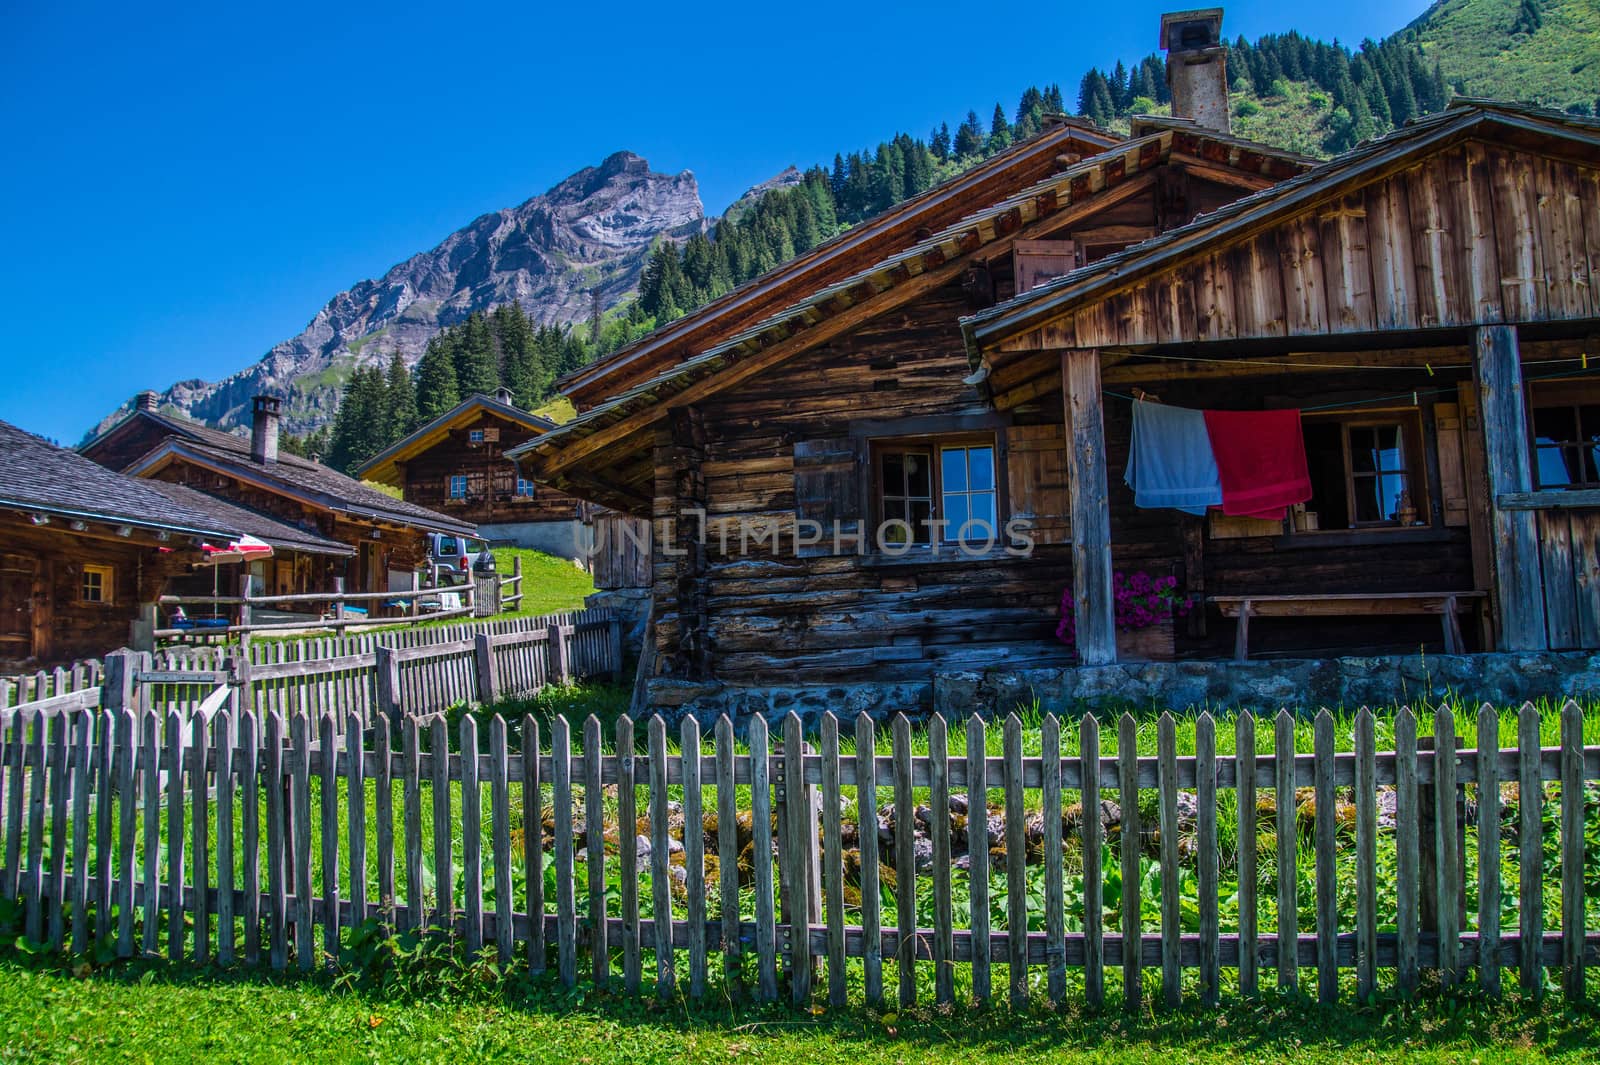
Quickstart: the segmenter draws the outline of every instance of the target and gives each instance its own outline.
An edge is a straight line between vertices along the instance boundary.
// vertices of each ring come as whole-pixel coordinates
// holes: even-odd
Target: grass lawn
[[[514,548],[497,548],[493,551],[501,578],[511,576],[514,559],[520,559],[523,573],[522,590],[525,595],[516,609],[504,611],[495,617],[499,619],[582,610],[584,598],[595,591],[592,575],[569,560],[526,549]]]
[[[814,1015],[721,1003],[694,1009],[557,989],[547,982],[513,981],[503,990],[401,997],[338,989],[326,979],[243,977],[212,971],[135,966],[77,977],[59,970],[29,970],[12,956],[0,959],[0,1061],[303,1061],[668,1063],[685,1062],[803,1062],[813,1065],[936,1062],[1023,1063],[1094,1061],[1386,1061],[1403,1056],[1421,1061],[1502,1062],[1594,1059],[1594,1015],[1566,1013],[1554,996],[1541,1008],[1493,1007],[1465,998],[1424,1000],[1418,1005],[1325,1009],[1300,1001],[1270,997],[1213,1011],[1193,1007],[1160,1014],[933,1010],[878,1014],[858,1009]]]

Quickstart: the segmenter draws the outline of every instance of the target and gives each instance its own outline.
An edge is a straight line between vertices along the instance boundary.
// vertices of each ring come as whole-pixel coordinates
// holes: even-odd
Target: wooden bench
[[[1223,616],[1238,619],[1235,647],[1235,661],[1247,661],[1249,621],[1252,616],[1279,617],[1355,617],[1421,615],[1440,615],[1446,653],[1462,654],[1463,644],[1457,613],[1471,608],[1488,594],[1483,591],[1415,593],[1399,592],[1336,594],[1302,594],[1210,597],[1208,601],[1218,607]]]

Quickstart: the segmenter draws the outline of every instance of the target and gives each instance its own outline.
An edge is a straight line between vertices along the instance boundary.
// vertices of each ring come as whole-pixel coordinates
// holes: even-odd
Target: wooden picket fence
[[[533,695],[547,685],[605,676],[618,679],[624,658],[620,618],[613,612],[597,610],[356,636],[311,638],[256,644],[223,656],[192,648],[180,662],[175,653],[159,652],[153,657],[123,650],[107,656],[103,672],[106,684],[120,692],[107,706],[134,705],[136,689],[140,706],[186,713],[224,682],[238,688],[244,704],[260,713],[335,713],[341,733],[348,714],[368,721],[375,715],[431,714],[461,703],[480,704]]]
[[[902,1005],[918,998],[917,967],[931,964],[934,999],[953,1003],[959,966],[975,999],[989,999],[994,966],[1004,966],[1012,1004],[1026,1003],[1039,973],[1049,1000],[1063,1002],[1072,968],[1091,1007],[1102,1003],[1118,968],[1123,999],[1139,1004],[1144,966],[1159,967],[1162,1004],[1179,1003],[1186,969],[1201,1002],[1218,1003],[1225,967],[1251,995],[1267,969],[1291,988],[1307,968],[1324,1003],[1349,994],[1339,970],[1354,969],[1353,992],[1415,991],[1425,969],[1449,986],[1475,970],[1480,988],[1498,995],[1503,967],[1517,968],[1524,991],[1538,995],[1546,968],[1562,968],[1567,996],[1584,998],[1586,965],[1600,957],[1600,935],[1585,929],[1583,786],[1600,777],[1600,747],[1584,748],[1579,707],[1562,709],[1559,747],[1541,749],[1538,711],[1522,709],[1516,748],[1499,750],[1496,711],[1480,712],[1480,748],[1457,751],[1450,711],[1435,715],[1435,751],[1418,742],[1417,718],[1404,709],[1393,722],[1393,751],[1377,750],[1374,715],[1360,711],[1351,752],[1335,750],[1333,718],[1317,715],[1314,754],[1295,754],[1293,717],[1274,720],[1275,753],[1257,755],[1254,716],[1236,717],[1237,755],[1218,756],[1212,717],[1199,718],[1194,756],[1177,755],[1173,717],[1159,719],[1157,757],[1138,756],[1134,718],[1119,720],[1119,756],[1102,759],[1096,718],[1078,724],[1078,753],[1065,757],[1061,723],[1047,717],[1038,736],[1040,757],[1024,756],[1024,727],[1014,715],[1004,722],[1000,758],[986,756],[986,722],[966,721],[967,754],[951,757],[943,719],[930,720],[926,755],[914,754],[910,722],[895,718],[882,756],[877,725],[865,714],[854,723],[854,751],[842,754],[838,721],[824,715],[815,751],[792,714],[774,739],[759,716],[748,721],[742,746],[729,719],[718,720],[709,750],[693,717],[683,719],[674,752],[663,719],[649,718],[642,756],[632,721],[585,721],[577,753],[566,720],[555,718],[545,747],[538,720],[462,719],[455,737],[440,714],[341,730],[333,715],[256,713],[222,685],[192,712],[26,706],[3,711],[1,897],[21,901],[26,935],[52,949],[88,952],[99,939],[124,957],[163,951],[170,959],[308,969],[338,962],[344,933],[374,919],[400,930],[440,928],[466,948],[541,972],[551,961],[567,986],[580,980],[640,989],[650,952],[657,993],[704,996],[712,978],[745,984],[758,999],[845,1004],[857,964],[866,1001],[883,1002],[887,962]],[[986,839],[993,793],[1001,797],[1006,928],[991,928],[989,848],[970,846],[970,908],[956,920],[950,819],[932,816],[929,873],[895,877],[889,899],[867,889],[847,919],[843,810],[893,808],[891,844],[860,847],[858,883],[879,884],[881,858],[913,870],[918,803],[937,811],[965,796],[973,839]],[[1088,812],[1119,799],[1122,884],[1140,883],[1140,791],[1159,792],[1160,922],[1149,934],[1136,889],[1105,907],[1100,818],[1083,816],[1081,897],[1067,898],[1061,832],[1044,832],[1042,921],[1027,886],[1024,803],[1058,819],[1073,792]],[[1237,789],[1240,838],[1256,840],[1258,796],[1276,792],[1276,927],[1259,930],[1255,845],[1238,847],[1239,928],[1219,930],[1219,791]],[[1501,782],[1518,783],[1519,926],[1501,929]],[[1294,859],[1302,840],[1293,793],[1314,788],[1315,924],[1299,928]],[[1179,797],[1194,798],[1199,931],[1184,931],[1180,910]],[[1462,932],[1465,891],[1458,788],[1476,786],[1478,930]],[[1355,900],[1341,907],[1336,880],[1336,789],[1354,790]],[[1545,913],[1542,817],[1559,804],[1559,909]],[[668,827],[677,809],[687,826],[748,824],[751,859],[742,864],[737,832],[684,831],[679,849]],[[1379,930],[1378,892],[1396,894],[1396,928]],[[1380,831],[1377,800],[1394,788],[1394,829]],[[1378,884],[1378,848],[1394,848],[1394,882]],[[639,812],[648,813],[648,850],[630,841]],[[1082,931],[1067,932],[1068,902],[1082,903]],[[619,846],[594,845],[610,824],[624,826]],[[918,894],[931,891],[933,922],[918,922]],[[878,837],[869,812],[863,839]]]

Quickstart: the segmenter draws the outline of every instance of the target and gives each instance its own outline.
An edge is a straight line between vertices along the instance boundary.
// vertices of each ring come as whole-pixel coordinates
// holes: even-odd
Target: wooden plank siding
[[[1020,352],[1058,346],[1117,348],[1189,342],[1421,329],[1475,323],[1570,320],[1594,314],[1593,274],[1600,231],[1600,169],[1471,140],[1231,241],[1215,243],[1158,272],[1129,271],[1129,284],[998,346],[1000,352]],[[1106,313],[1118,305],[1140,309],[1138,314]]]

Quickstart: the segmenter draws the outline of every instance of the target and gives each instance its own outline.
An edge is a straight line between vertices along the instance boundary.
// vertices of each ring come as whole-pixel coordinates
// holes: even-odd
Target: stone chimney
[[[502,386],[495,391],[495,399],[500,403],[507,406],[514,406],[514,393],[509,389]]]
[[[1167,52],[1167,75],[1174,117],[1189,118],[1200,125],[1225,133],[1231,130],[1226,68],[1227,46],[1221,39],[1222,8],[1212,8],[1169,13],[1162,16],[1160,47]]]
[[[277,397],[261,395],[254,397],[252,406],[253,412],[251,439],[252,458],[256,463],[264,464],[276,462],[278,456],[280,401]]]
[[[139,411],[153,412],[157,410],[159,397],[155,391],[143,391],[134,396],[134,410]]]

